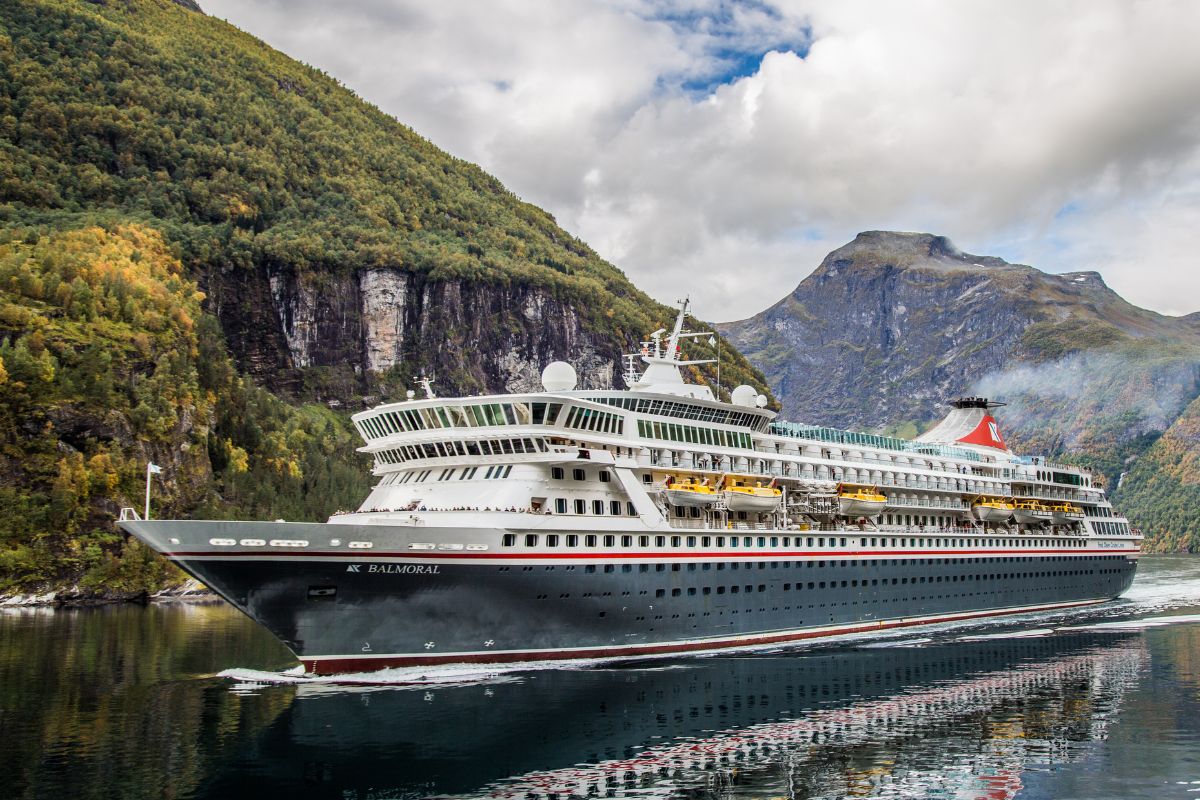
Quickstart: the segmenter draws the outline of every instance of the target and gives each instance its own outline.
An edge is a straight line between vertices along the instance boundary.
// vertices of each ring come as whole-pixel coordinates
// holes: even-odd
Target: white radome
[[[549,392],[570,391],[577,386],[577,373],[571,364],[561,361],[554,361],[547,365],[542,372],[542,383],[545,390]]]
[[[755,406],[758,393],[754,387],[744,384],[736,387],[731,394],[731,403],[735,405],[750,407]]]

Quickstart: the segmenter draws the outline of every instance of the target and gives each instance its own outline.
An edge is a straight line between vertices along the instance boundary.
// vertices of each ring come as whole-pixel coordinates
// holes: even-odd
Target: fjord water
[[[1200,557],[1145,557],[1128,598],[1088,611],[941,629],[792,649],[582,667],[391,674],[397,685],[263,684],[215,677],[224,668],[282,670],[294,663],[282,646],[222,603],[0,611],[0,798],[210,798],[286,796],[290,798],[549,797],[895,797],[1145,798],[1200,797]]]

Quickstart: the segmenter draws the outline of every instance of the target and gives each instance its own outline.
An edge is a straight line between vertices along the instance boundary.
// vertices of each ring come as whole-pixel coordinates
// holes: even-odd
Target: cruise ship
[[[1141,536],[1113,507],[1088,469],[1015,455],[1005,444],[989,399],[971,397],[954,400],[944,421],[913,440],[780,421],[753,387],[738,386],[724,403],[705,385],[689,382],[683,346],[702,333],[684,331],[685,299],[671,330],[656,330],[626,362],[625,390],[579,390],[574,369],[563,361],[546,366],[542,392],[454,398],[438,398],[426,380],[423,397],[381,405],[352,417],[379,479],[359,509],[319,523],[140,519],[127,508],[118,524],[214,590],[284,642],[309,673],[324,674],[418,665],[644,657],[651,654],[711,651],[1094,604],[1120,596],[1134,580]]]

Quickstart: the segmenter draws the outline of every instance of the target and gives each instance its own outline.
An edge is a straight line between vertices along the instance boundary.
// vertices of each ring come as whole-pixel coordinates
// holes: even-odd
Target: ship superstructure
[[[440,399],[426,382],[424,398],[382,405],[353,416],[379,480],[360,508],[320,523],[122,520],[122,525],[227,598],[285,642],[311,672],[330,672],[413,664],[627,656],[717,649],[1094,603],[1117,597],[1130,586],[1136,567],[1140,536],[1112,507],[1092,473],[1078,467],[1018,456],[1007,449],[988,399],[961,398],[944,421],[914,441],[779,421],[752,387],[738,386],[724,403],[705,385],[686,382],[682,370],[698,362],[683,359],[685,302],[671,331],[657,330],[628,361],[625,390],[578,390],[573,368],[559,361],[546,368],[543,392]]]

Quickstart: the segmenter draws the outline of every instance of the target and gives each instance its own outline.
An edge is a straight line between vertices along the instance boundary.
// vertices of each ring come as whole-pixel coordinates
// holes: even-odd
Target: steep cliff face
[[[1049,275],[1031,267],[960,252],[944,237],[918,233],[868,232],[830,254],[788,297],[751,319],[720,326],[734,344],[765,372],[790,418],[866,430],[904,426],[911,432],[942,416],[944,399],[975,392],[1011,403],[1002,416],[1012,442],[1024,449],[1053,453],[1072,453],[1091,459],[1115,479],[1129,459],[1170,425],[1196,395],[1200,373],[1200,339],[1191,320],[1165,317],[1130,305],[1105,285],[1096,272]]]
[[[324,368],[349,371],[361,379],[325,386],[326,399],[349,400],[340,395],[371,386],[370,373],[395,374],[397,386],[410,385],[414,374],[434,376],[442,393],[510,392],[540,388],[540,370],[552,360],[572,362],[585,388],[612,388],[622,349],[609,333],[595,330],[574,303],[563,301],[546,288],[528,284],[500,287],[484,282],[440,280],[394,268],[361,269],[357,274],[285,271],[268,272],[260,285],[221,285],[211,297],[211,307],[222,320],[238,359],[267,384],[299,389],[305,371]],[[258,295],[261,302],[244,302],[247,294]]]

